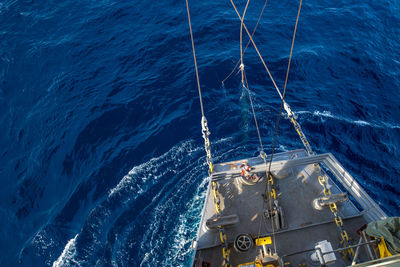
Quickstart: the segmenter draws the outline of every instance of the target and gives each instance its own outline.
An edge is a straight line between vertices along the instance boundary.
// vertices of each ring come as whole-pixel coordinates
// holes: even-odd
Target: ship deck
[[[216,182],[218,194],[220,198],[221,216],[233,216],[239,219],[234,224],[225,227],[230,253],[230,263],[234,266],[254,261],[255,257],[260,254],[261,247],[255,245],[246,252],[237,252],[232,244],[239,234],[248,234],[254,238],[269,236],[276,241],[270,247],[272,251],[276,251],[284,262],[289,262],[294,266],[301,264],[308,266],[319,266],[320,264],[311,261],[310,256],[311,252],[289,255],[301,251],[314,248],[317,242],[325,240],[329,241],[334,249],[342,248],[339,242],[339,230],[335,223],[334,216],[329,208],[316,209],[313,204],[315,199],[325,196],[313,164],[317,163],[321,164],[327,172],[328,186],[333,195],[344,192],[348,192],[349,200],[338,204],[338,213],[343,220],[343,227],[349,235],[351,244],[357,244],[360,238],[356,232],[363,225],[373,220],[383,219],[387,216],[379,207],[363,190],[351,176],[337,161],[331,154],[308,156],[304,149],[276,154],[272,163],[271,168],[274,178],[274,186],[279,204],[283,211],[284,224],[281,229],[273,229],[270,220],[265,215],[265,211],[269,208],[270,202],[265,196],[266,184],[265,174],[266,166],[262,158],[258,157],[224,163],[216,164],[213,175],[211,176],[195,246],[195,254],[193,266],[221,266],[223,262],[222,247],[218,230],[207,228],[206,221],[217,217],[214,195],[211,185],[212,181]],[[252,185],[241,183],[240,165],[245,161],[254,168],[253,172],[264,178]],[[344,259],[339,253],[335,253],[336,259],[335,263],[329,266],[343,266],[350,265],[351,261]],[[366,248],[361,247],[359,256],[360,262],[368,260]]]

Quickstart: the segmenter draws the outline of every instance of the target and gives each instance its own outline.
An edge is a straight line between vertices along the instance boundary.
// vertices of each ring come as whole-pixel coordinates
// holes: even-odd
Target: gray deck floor
[[[322,187],[318,182],[317,176],[312,165],[297,166],[284,171],[289,175],[285,178],[275,179],[274,185],[277,190],[279,203],[284,209],[286,228],[275,233],[277,251],[280,256],[307,249],[313,249],[317,241],[328,240],[334,249],[340,247],[337,227],[333,221],[334,217],[328,208],[320,210],[314,209],[312,203],[314,199],[323,196]],[[230,258],[233,266],[252,261],[262,248],[255,246],[246,253],[237,253],[232,245],[237,235],[245,233],[254,237],[272,235],[271,223],[262,215],[268,205],[263,196],[266,184],[264,179],[254,185],[245,185],[240,183],[238,174],[242,160],[216,166],[217,174],[216,179],[221,200],[222,216],[236,214],[239,218],[239,223],[226,228],[231,253]],[[208,219],[216,216],[215,208],[212,191],[209,190],[198,235],[196,258],[205,260],[213,266],[222,266],[222,249],[217,230],[206,230],[205,223]],[[350,236],[352,243],[356,243],[359,238],[355,232],[358,228],[367,222],[359,211],[349,200],[338,206],[339,214],[344,219],[344,227]],[[309,254],[305,253],[283,259],[290,262],[295,266],[305,263],[309,266],[314,266],[309,259]],[[275,160],[286,160],[308,156],[303,150],[297,150],[276,155]],[[340,255],[336,254],[337,260],[335,264],[329,266],[348,266],[350,262],[344,260]],[[263,168],[263,161],[259,159],[250,159],[249,164],[255,166],[259,164],[258,169]],[[333,194],[342,192],[333,182],[329,181],[330,188]],[[364,250],[361,249],[360,257],[365,259]],[[282,170],[286,169],[282,165]]]

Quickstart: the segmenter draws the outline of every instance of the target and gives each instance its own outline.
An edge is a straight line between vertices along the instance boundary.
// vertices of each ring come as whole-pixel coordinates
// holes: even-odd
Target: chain
[[[266,159],[266,154],[262,151],[260,154],[261,158],[263,159],[266,166],[266,167],[267,187],[265,187],[269,189],[268,191],[270,200],[276,200],[276,192],[274,188],[274,182],[273,177],[270,170],[270,165],[269,168]]]
[[[268,176],[268,180],[267,181],[270,187],[270,195],[269,197],[274,200],[276,200],[276,192],[273,186],[274,183],[272,175],[269,172]]]
[[[224,259],[223,266],[226,267],[231,267],[230,260],[230,251],[228,247],[227,235],[223,226],[219,225],[218,228],[219,235],[222,245],[222,254]],[[217,191],[217,183],[214,181],[212,181],[212,188],[213,192],[214,200],[217,216],[220,216],[221,212],[220,203],[220,199],[219,195]]]
[[[194,43],[192,30],[190,16],[189,5],[188,0],[186,0],[187,13],[191,39],[195,69],[196,74],[199,97],[202,117],[201,121],[202,129],[202,136],[204,140],[205,149],[207,157],[207,163],[209,168],[208,172],[210,176],[213,172],[213,168],[211,152],[210,143],[209,138],[210,132],[208,128],[207,120],[204,113],[200,83],[199,79],[197,63]],[[231,267],[229,256],[230,252],[228,248],[228,244],[226,235],[225,230],[222,226],[219,226],[218,229],[221,241],[223,245],[223,249],[222,251],[224,260],[223,267]],[[216,207],[217,216],[220,216],[221,211],[220,206],[220,199],[217,193],[217,188],[216,183],[212,180],[212,187],[214,194],[214,200]]]
[[[331,212],[333,213],[336,226],[338,227],[340,237],[339,237],[341,246],[344,248],[349,246],[349,238],[348,233],[344,230],[343,225],[343,219],[339,216],[337,207],[336,203],[330,203],[329,206]],[[315,155],[309,143],[295,117],[288,104],[284,102],[284,107],[287,113],[290,120],[294,126],[299,136],[307,151],[308,155]],[[320,165],[318,163],[314,164],[314,168],[318,176],[318,180],[323,188],[323,192],[326,197],[333,195],[327,185],[327,181],[326,177],[322,172]],[[344,257],[348,255],[354,256],[354,250],[351,248],[342,252]]]
[[[204,140],[206,154],[207,156],[207,163],[209,167],[208,172],[210,176],[213,172],[213,168],[211,152],[209,137],[210,133],[207,122],[207,121],[204,115],[201,122],[202,126],[202,136]],[[222,254],[224,259],[223,266],[226,267],[231,267],[230,260],[230,251],[228,245],[227,236],[224,227],[220,225],[218,228],[219,235],[222,245]],[[214,181],[212,181],[212,188],[213,192],[214,200],[217,216],[221,215],[220,199],[217,188],[217,183]]]
[[[270,171],[267,171],[267,182],[266,189],[268,189],[269,207],[268,216],[270,219],[272,230],[272,234],[274,251],[276,254],[276,241],[274,220],[274,216],[279,216],[279,214],[274,212],[275,211],[273,207],[275,204],[275,200],[277,199],[277,195],[276,191],[274,187],[274,180]],[[260,234],[261,227],[259,230],[259,236]]]
[[[288,115],[288,117],[294,126],[296,131],[298,134],[301,140],[307,151],[308,155],[314,155],[314,153],[307,139],[302,130],[300,125],[296,120],[296,118],[289,105],[285,102],[284,103],[284,108]]]
[[[228,247],[227,235],[223,226],[219,225],[218,230],[221,242],[223,246],[222,247],[222,252],[224,260],[223,265],[225,267],[229,267],[231,266],[230,261],[230,251]],[[218,216],[221,214],[220,201],[219,194],[218,196],[216,182],[212,181],[212,185],[214,193],[214,199]]]
[[[205,116],[202,116],[201,124],[202,126],[202,136],[204,140],[206,154],[207,156],[207,163],[209,167],[209,171],[208,172],[210,176],[213,172],[212,156],[211,155],[210,142],[208,137],[210,134],[210,130],[209,132],[207,120]]]
[[[274,214],[273,207],[272,203],[277,199],[277,195],[275,190],[274,187],[274,180],[269,169],[268,168],[267,160],[266,159],[267,157],[264,151],[261,151],[260,156],[264,161],[264,163],[266,167],[266,178],[267,176],[264,194],[264,199],[269,201],[269,210],[267,210],[267,214],[263,216],[260,216],[260,220],[258,232],[258,237],[260,237],[261,231],[261,227],[262,223],[264,216],[269,217],[271,221],[272,232],[272,235],[274,247],[274,251],[276,252],[275,228],[273,218]],[[265,211],[265,205],[266,201],[263,201],[263,205],[262,210]]]
[[[341,217],[339,216],[337,207],[336,203],[330,203],[329,206],[330,210],[333,214],[335,219],[335,223],[339,231],[340,235],[339,240],[340,238],[340,243],[344,249],[349,246],[350,246],[348,233],[346,231],[343,226],[343,221]],[[327,180],[325,175],[319,164],[315,163],[316,164],[313,164],[316,172],[318,176],[318,180],[321,185],[323,188],[323,192],[326,197],[330,196],[332,195],[331,191],[328,187],[327,184]],[[345,258],[348,255],[354,256],[354,252],[353,248],[348,248],[350,249],[344,250],[343,249],[342,253]]]

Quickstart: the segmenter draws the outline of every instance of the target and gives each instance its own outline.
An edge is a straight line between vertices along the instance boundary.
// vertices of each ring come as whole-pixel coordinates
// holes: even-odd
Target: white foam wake
[[[202,149],[202,147],[194,147],[194,141],[190,140],[181,143],[175,146],[161,156],[153,158],[146,162],[132,168],[121,180],[115,187],[110,190],[105,200],[94,208],[90,213],[85,223],[88,227],[83,227],[81,231],[73,239],[69,240],[60,256],[53,264],[53,266],[69,266],[73,263],[79,265],[79,260],[81,257],[77,257],[80,248],[76,248],[76,239],[84,232],[90,232],[90,236],[96,245],[92,244],[92,246],[89,250],[94,252],[103,245],[100,240],[103,240],[103,236],[113,224],[115,218],[116,218],[129,207],[128,203],[133,201],[144,194],[156,184],[162,182],[162,178],[172,174],[176,174],[177,171],[182,170],[182,162],[186,162],[186,159],[191,156],[197,158],[193,153]],[[86,255],[90,258],[91,255]],[[81,265],[86,263],[81,262]]]
[[[174,147],[169,151],[165,153],[159,157],[153,158],[146,162],[132,168],[127,175],[125,175],[119,183],[114,188],[109,191],[109,198],[122,190],[127,188],[131,188],[139,182],[142,184],[146,183],[150,179],[155,182],[164,175],[164,171],[161,169],[169,170],[168,166],[164,166],[167,161],[173,164],[173,158],[179,158],[183,156],[183,154],[190,154],[202,148],[198,147],[193,147],[193,141],[186,141],[179,145]],[[144,188],[140,187],[136,194],[141,194],[144,192]],[[139,176],[140,181],[136,181]]]
[[[169,266],[172,262],[178,265],[188,265],[191,258],[190,253],[192,253],[191,244],[196,235],[200,219],[200,215],[204,200],[206,196],[206,190],[209,179],[203,179],[201,183],[197,188],[189,202],[184,205],[184,208],[178,216],[177,220],[166,220],[165,215],[173,209],[177,210],[176,202],[180,202],[176,196],[161,202],[154,211],[152,221],[154,222],[146,232],[140,250],[144,254],[139,266]],[[168,234],[163,233],[163,229],[172,224],[174,225]],[[177,193],[186,189],[186,185],[182,184],[179,188],[175,188]],[[165,249],[165,244],[168,244]]]
[[[98,252],[102,250],[106,244],[106,237],[116,220],[123,213],[130,208],[137,198],[151,192],[152,200],[141,209],[141,213],[146,215],[146,219],[140,215],[118,233],[118,241],[112,244],[113,248],[111,259],[104,259],[107,263],[114,264],[129,261],[130,250],[136,241],[131,238],[130,234],[141,225],[146,224],[146,229],[140,237],[140,250],[135,252],[142,260],[140,265],[147,266],[169,265],[170,262],[186,262],[189,258],[191,240],[195,237],[197,228],[194,224],[199,223],[201,208],[204,200],[207,183],[207,179],[202,179],[207,169],[202,145],[196,147],[193,139],[178,144],[162,155],[132,168],[120,181],[114,188],[110,189],[104,201],[98,204],[89,214],[82,229],[73,239],[69,240],[60,256],[53,264],[53,266],[85,265],[91,264]],[[212,143],[225,149],[232,138],[227,136]],[[85,239],[85,244],[81,245],[75,241],[81,236]],[[225,153],[216,152],[213,156],[216,160]],[[166,233],[165,226],[170,229]],[[155,186],[158,190],[152,190]],[[167,250],[164,245],[168,244]]]
[[[341,121],[343,121],[350,124],[354,124],[361,127],[368,126],[376,128],[400,129],[400,125],[391,124],[386,122],[374,123],[362,120],[354,120],[344,117],[336,115],[334,115],[329,111],[319,111],[317,110],[312,112],[310,111],[297,111],[294,113],[298,115],[305,114],[310,114],[317,117],[324,118],[329,118]]]
[[[63,251],[56,261],[54,261],[52,266],[54,267],[69,266],[73,264],[75,266],[80,266],[79,262],[75,259],[76,254],[77,256],[76,247],[76,240],[78,236],[76,233],[75,237],[69,240]]]

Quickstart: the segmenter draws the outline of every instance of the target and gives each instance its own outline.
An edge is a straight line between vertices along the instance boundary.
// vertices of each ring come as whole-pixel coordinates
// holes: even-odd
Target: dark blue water
[[[207,169],[200,128],[200,108],[196,88],[185,1],[0,1],[0,200],[0,266],[172,266],[188,265],[192,256],[189,243],[195,237],[207,183]],[[332,152],[389,215],[400,215],[400,191],[400,1],[347,1],[309,0],[303,2],[286,97],[314,148],[319,153]],[[233,160],[258,154],[258,141],[247,96],[241,88],[239,75],[233,75],[222,88],[221,82],[234,66],[239,56],[239,21],[228,1],[190,1],[193,27],[205,108],[211,132],[212,150],[215,161]],[[270,1],[254,38],[279,86],[283,86],[298,1]],[[267,154],[271,152],[274,129],[279,109],[279,99],[254,50],[249,49],[245,56],[246,71]],[[278,151],[302,148],[301,143],[289,121],[285,118],[280,125]],[[251,1],[245,20],[250,29],[254,27],[264,1]],[[246,3],[236,1],[241,12]]]

